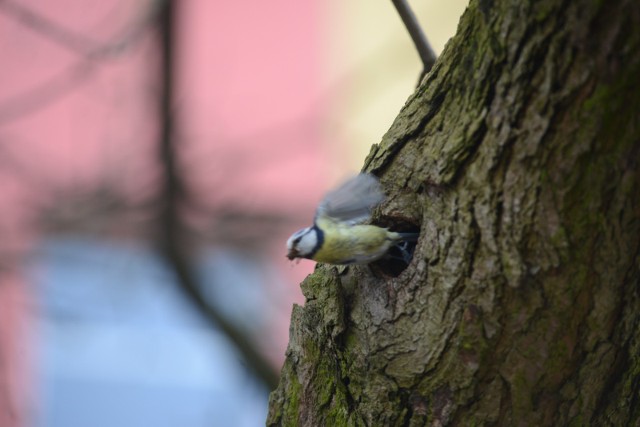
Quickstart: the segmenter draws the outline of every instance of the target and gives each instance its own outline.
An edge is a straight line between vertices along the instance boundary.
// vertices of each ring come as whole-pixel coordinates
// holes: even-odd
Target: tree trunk
[[[321,267],[302,283],[306,306],[293,308],[289,345],[279,387],[271,395],[268,425],[340,426],[497,425],[640,425],[640,6],[638,0],[590,1],[543,1],[472,0],[455,36],[378,146],[371,151],[364,168],[380,176],[389,198],[373,221],[396,229],[417,226],[422,233],[412,261],[404,271],[394,262],[344,268]]]

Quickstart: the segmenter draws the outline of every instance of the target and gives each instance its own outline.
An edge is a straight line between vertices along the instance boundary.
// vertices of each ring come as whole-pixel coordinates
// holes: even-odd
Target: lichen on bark
[[[380,176],[389,198],[373,220],[392,226],[394,218],[420,226],[421,237],[411,264],[395,278],[375,266],[321,267],[302,284],[307,303],[293,311],[289,346],[279,388],[271,394],[268,425],[634,425],[640,423],[640,78],[640,3],[630,0],[608,2],[473,0],[461,20],[459,30],[384,137],[365,160],[365,169]]]

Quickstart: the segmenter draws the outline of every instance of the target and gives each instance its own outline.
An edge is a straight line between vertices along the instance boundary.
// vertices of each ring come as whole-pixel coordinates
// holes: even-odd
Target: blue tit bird
[[[288,259],[304,258],[323,263],[340,265],[349,264],[366,264],[377,260],[385,255],[391,247],[405,242],[417,240],[418,233],[402,233],[390,231],[385,228],[373,225],[360,224],[370,218],[372,209],[381,203],[385,197],[378,179],[370,174],[362,173],[353,177],[326,195],[318,207],[315,216],[313,225],[295,232],[287,241]],[[406,255],[403,260],[408,263]]]

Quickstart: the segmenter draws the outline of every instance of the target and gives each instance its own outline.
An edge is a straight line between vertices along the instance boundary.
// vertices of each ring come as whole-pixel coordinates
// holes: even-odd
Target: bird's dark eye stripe
[[[300,242],[302,236],[298,236],[298,237],[294,239],[293,244],[296,245]]]

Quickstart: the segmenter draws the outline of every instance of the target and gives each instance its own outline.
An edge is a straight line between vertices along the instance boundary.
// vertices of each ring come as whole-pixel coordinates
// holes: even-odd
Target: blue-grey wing
[[[315,216],[327,216],[337,221],[353,224],[359,223],[366,220],[370,217],[372,209],[381,203],[385,197],[378,179],[373,175],[365,173],[361,173],[351,178],[335,189],[326,194],[319,206]]]

